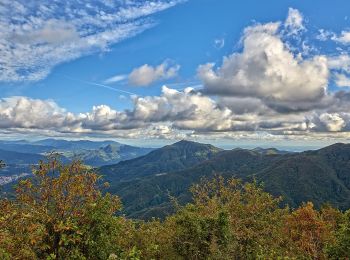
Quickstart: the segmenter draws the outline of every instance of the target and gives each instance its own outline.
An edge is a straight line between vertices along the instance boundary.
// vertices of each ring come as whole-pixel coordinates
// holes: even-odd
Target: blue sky
[[[350,5],[349,1],[267,1],[197,0],[119,1],[115,0],[67,1],[14,1],[4,0],[0,6],[1,35],[0,54],[4,58],[0,65],[0,132],[4,138],[29,138],[50,136],[72,138],[115,138],[135,143],[162,143],[184,138],[223,143],[229,142],[269,144],[321,144],[348,140],[350,124],[348,84],[349,86],[350,60],[348,55],[350,37],[348,12]],[[208,67],[208,63],[216,64]]]

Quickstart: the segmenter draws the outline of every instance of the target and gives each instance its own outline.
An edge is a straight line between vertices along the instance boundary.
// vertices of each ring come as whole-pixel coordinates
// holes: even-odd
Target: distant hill
[[[100,172],[104,175],[106,179],[112,182],[122,181],[134,179],[149,175],[161,175],[168,172],[185,169],[206,160],[210,159],[223,150],[208,144],[204,144],[188,141],[180,141],[174,144],[165,146],[155,150],[146,155],[131,160],[123,161],[117,164],[101,167]]]
[[[36,154],[19,152],[10,151],[2,150],[0,148],[0,159],[4,161],[7,164],[37,164],[39,161],[40,160],[44,158],[44,156]]]
[[[57,149],[70,151],[87,149],[86,150],[98,149],[105,146],[109,145],[120,146],[124,145],[114,141],[101,141],[79,140],[73,140],[51,139],[45,139],[43,140],[33,142],[34,145],[41,145],[53,147]]]
[[[45,155],[51,152],[60,152],[63,156],[64,162],[75,159],[81,159],[86,164],[96,167],[102,166],[103,165],[114,164],[124,160],[132,159],[146,154],[153,150],[152,148],[145,148],[132,146],[113,141],[98,141],[80,140],[76,141],[56,139],[43,139],[45,140],[33,141],[27,141],[23,140],[13,141],[0,141],[0,149],[5,151],[26,153],[30,154]],[[0,159],[6,160],[5,159],[0,157]]]
[[[0,184],[1,188],[0,192],[12,190],[11,189],[13,185],[9,183],[11,183],[18,180],[23,177],[25,177],[31,174],[31,166],[38,163],[40,160],[44,159],[44,156],[36,154],[25,153],[17,152],[10,151],[0,150],[0,159],[6,163],[5,167],[0,169]],[[9,184],[8,186],[9,187],[4,187],[5,184]]]
[[[104,147],[100,147],[99,149],[91,150],[85,150],[78,152],[71,156],[72,158],[75,157],[80,159],[86,164],[94,166],[100,166],[112,164],[115,164],[121,161],[130,159],[138,157],[147,154],[155,149],[149,148],[144,148],[131,146],[127,145],[113,144],[109,144]]]
[[[198,182],[204,177],[211,178],[216,174],[220,174],[226,177],[235,177],[250,181],[254,179],[264,184],[265,189],[275,195],[281,195],[286,203],[293,207],[300,205],[303,201],[312,201],[318,208],[326,202],[343,209],[350,208],[350,144],[336,144],[319,150],[296,153],[288,153],[264,152],[254,150],[238,149],[216,152],[208,159],[175,171],[168,170],[158,171],[149,171],[142,165],[141,161],[137,164],[122,163],[123,167],[109,168],[110,172],[105,171],[108,180],[114,180],[111,184],[111,191],[120,195],[125,206],[125,212],[133,217],[146,218],[156,216],[163,217],[171,208],[169,194],[178,198],[181,203],[188,202],[190,198],[188,190],[191,185]],[[119,175],[122,170],[127,173],[131,173],[128,178],[113,178]],[[162,158],[162,150],[159,149],[151,153],[158,153],[158,158]],[[117,170],[113,175],[113,169]]]
[[[270,154],[284,154],[293,153],[288,151],[279,150],[275,148],[264,148],[258,147],[251,150],[253,151],[267,155]]]
[[[52,146],[45,145],[41,145],[30,143],[26,141],[0,141],[0,149],[3,150],[17,152],[27,153],[34,154],[38,154],[47,153],[55,150],[56,148]]]

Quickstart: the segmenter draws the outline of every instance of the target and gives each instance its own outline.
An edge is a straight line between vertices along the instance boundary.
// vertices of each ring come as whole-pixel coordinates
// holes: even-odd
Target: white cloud
[[[330,57],[328,59],[328,66],[330,69],[347,72],[348,73],[350,73],[350,56],[346,54],[341,54],[341,55]]]
[[[334,36],[335,38],[335,34],[333,32],[322,29],[319,29],[319,33],[316,37],[316,39],[320,40],[321,41],[326,41],[333,38]]]
[[[335,40],[335,41],[345,45],[350,44],[350,31],[342,31],[340,36],[333,36],[332,39]]]
[[[73,25],[61,20],[50,19],[50,20],[43,22],[42,28],[35,28],[30,32],[28,32],[28,29],[16,32],[13,33],[11,40],[18,43],[23,44],[33,44],[31,45],[40,44],[51,44],[53,45],[58,44],[62,44],[75,41],[79,39],[79,35],[76,29]]]
[[[39,80],[45,78],[54,66],[95,52],[107,50],[109,46],[122,40],[133,36],[151,27],[155,24],[148,16],[171,7],[184,0],[142,1],[106,1],[102,2],[95,0],[81,1],[77,0],[67,1],[39,1],[3,0],[0,7],[0,54],[1,58],[0,69],[0,81],[8,82],[13,81]]]
[[[215,69],[212,63],[201,65],[198,69],[198,74],[205,86],[205,91],[210,94],[234,96],[249,97],[255,97],[264,100],[268,103],[272,102],[276,102],[281,106],[289,107],[293,106],[293,109],[299,109],[298,103],[302,109],[306,102],[318,102],[325,96],[328,82],[329,71],[327,64],[327,58],[324,56],[315,56],[309,59],[302,59],[293,55],[283,42],[278,32],[280,23],[269,23],[264,25],[259,24],[245,29],[243,39],[243,51],[239,53],[234,53],[228,57],[224,57],[221,67]]]
[[[9,98],[0,99],[0,128],[5,129],[11,128],[28,129],[52,129],[59,128],[59,131],[74,131],[78,129],[77,123],[73,114],[67,112],[61,108],[54,102],[50,100],[46,100],[32,99],[24,97],[13,97]]]
[[[320,120],[326,127],[328,131],[334,132],[341,131],[342,129],[346,124],[343,118],[337,113],[332,114],[326,113],[324,113],[319,116]]]
[[[335,76],[335,82],[338,87],[350,87],[350,79],[349,77],[345,75],[340,73],[336,73]]]
[[[295,35],[299,33],[300,32],[305,30],[305,28],[303,24],[303,20],[304,20],[303,16],[297,9],[289,8],[288,15],[284,24],[289,33],[289,34],[293,34]]]
[[[133,70],[128,77],[129,81],[129,84],[133,86],[148,86],[157,81],[169,79],[174,77],[177,76],[178,71],[181,67],[178,65],[174,65],[172,66],[167,62],[166,61],[161,64],[155,67],[145,64],[142,66]]]
[[[190,88],[180,91],[163,86],[161,96],[133,97],[133,107],[129,110],[118,111],[106,105],[94,106],[91,111],[77,114],[68,111],[60,107],[53,100],[43,100],[20,97],[5,98],[0,100],[0,132],[26,133],[56,136],[65,135],[99,135],[132,138],[163,138],[168,139],[203,135],[214,136],[218,133],[225,133],[230,136],[243,134],[250,137],[250,132],[257,132],[276,135],[298,136],[302,135],[306,136],[312,133],[345,132],[350,130],[350,117],[349,108],[350,94],[345,92],[339,92],[333,98],[329,106],[311,111],[305,112],[296,112],[285,114],[276,112],[257,99],[251,98],[234,98],[214,99],[197,92]]]
[[[198,67],[198,74],[204,85],[204,91],[199,92],[192,88],[177,90],[164,86],[160,95],[140,97],[136,95],[132,96],[133,107],[125,110],[117,110],[107,105],[96,105],[89,111],[77,114],[67,111],[51,100],[41,100],[24,97],[15,97],[0,99],[0,133],[36,133],[44,135],[93,135],[130,138],[160,138],[167,139],[209,136],[213,138],[254,139],[265,138],[269,140],[321,138],[350,138],[350,93],[344,89],[332,92],[328,87],[329,80],[333,79],[338,86],[349,86],[350,56],[345,53],[331,56],[317,55],[313,56],[309,53],[306,58],[292,49],[286,42],[288,31],[294,33],[289,36],[295,38],[294,29],[296,34],[304,29],[301,14],[292,8],[284,25],[279,23],[256,24],[245,29],[242,40],[243,46],[242,50],[224,58],[220,68],[210,63]],[[105,46],[93,32],[95,27],[104,21],[116,21],[114,15],[107,12],[99,15],[104,18],[89,21],[93,26],[82,31],[76,22],[72,28],[63,22],[61,29],[67,32],[61,38],[53,39],[51,34],[47,32],[53,24],[31,28],[22,28],[38,34],[36,38],[22,38],[17,35],[16,41],[34,42],[39,45],[49,45],[48,51],[55,45],[78,44],[84,32],[84,38],[99,47]],[[128,75],[117,75],[106,80],[105,84],[127,80],[135,86],[144,86],[176,76],[180,66],[165,62],[155,67],[146,64],[136,69]],[[134,10],[130,7],[118,10],[126,22],[125,34],[129,36],[128,26],[134,25],[127,19],[136,19]],[[140,17],[152,10],[152,5],[141,3],[133,8],[138,8]],[[112,31],[106,31],[103,38],[108,42],[115,36]],[[15,10],[24,10],[15,0],[11,5]],[[87,83],[120,91],[105,85],[88,82]],[[85,11],[81,9],[81,19],[92,19],[82,15]],[[37,73],[46,73],[44,65]],[[145,23],[137,21],[139,26]],[[114,4],[108,0],[106,4]],[[35,66],[40,63],[33,61]],[[91,38],[87,32],[92,32]]]

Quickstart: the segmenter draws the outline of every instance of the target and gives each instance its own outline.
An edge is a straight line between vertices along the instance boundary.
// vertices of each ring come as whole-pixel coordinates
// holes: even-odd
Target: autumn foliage
[[[281,206],[281,199],[264,192],[262,187],[256,183],[243,183],[237,179],[225,180],[219,176],[211,180],[204,180],[192,187],[193,202],[182,207],[174,201],[175,213],[164,220],[141,221],[129,219],[119,214],[121,203],[117,197],[104,192],[102,178],[79,162],[63,165],[53,156],[33,169],[34,177],[20,182],[16,190],[15,199],[0,199],[0,259],[283,259],[348,259],[350,252],[350,211],[342,212],[327,205],[320,210],[315,209],[312,203],[306,203],[294,210]]]

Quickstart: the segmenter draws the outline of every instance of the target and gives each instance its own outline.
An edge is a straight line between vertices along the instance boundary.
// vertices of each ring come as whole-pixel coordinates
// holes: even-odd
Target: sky
[[[214,143],[223,146],[317,147],[337,142],[348,142],[350,135],[350,25],[350,2],[345,0],[295,1],[249,0],[242,1],[222,0],[159,0],[153,1],[113,0],[0,0],[0,139],[34,139],[50,137],[73,139],[113,139],[121,142],[147,146],[155,146],[183,139]]]

